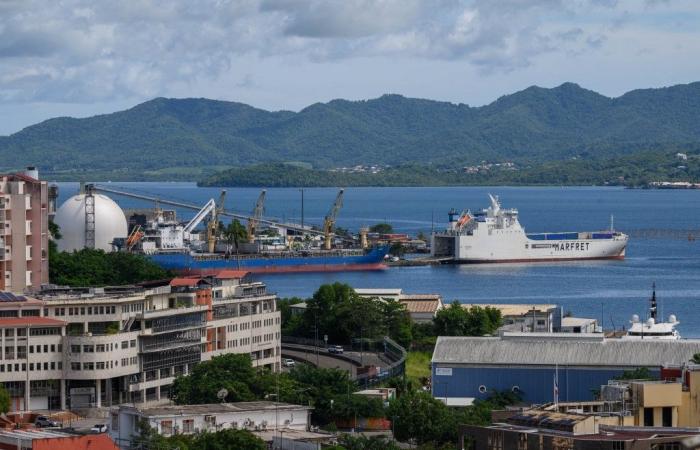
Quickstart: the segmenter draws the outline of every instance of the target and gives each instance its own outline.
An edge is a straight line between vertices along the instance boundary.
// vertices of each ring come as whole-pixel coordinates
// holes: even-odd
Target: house
[[[118,450],[120,449],[106,433],[83,435],[70,434],[53,430],[39,429],[21,429],[19,430],[0,430],[0,450],[15,450],[19,449],[26,450]]]

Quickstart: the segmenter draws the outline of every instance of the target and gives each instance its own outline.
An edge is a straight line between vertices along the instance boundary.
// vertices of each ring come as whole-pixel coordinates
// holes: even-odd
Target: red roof
[[[213,276],[218,279],[241,279],[250,273],[248,271],[240,270],[225,269],[218,272]]]
[[[63,326],[66,322],[60,320],[43,317],[2,317],[0,320],[0,327],[23,326]]]
[[[32,442],[32,448],[36,450],[119,450],[119,448],[111,438],[105,433],[99,434],[92,434],[80,436],[69,436],[57,438],[34,439]]]
[[[191,278],[175,278],[170,281],[170,286],[179,287],[194,287],[198,285],[202,278],[196,277]]]

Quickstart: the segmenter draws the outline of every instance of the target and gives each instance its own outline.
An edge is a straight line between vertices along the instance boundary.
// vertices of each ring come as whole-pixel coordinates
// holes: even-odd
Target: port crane
[[[264,203],[266,194],[266,190],[262,190],[256,202],[256,204],[251,216],[248,220],[247,227],[247,232],[249,243],[254,243],[258,224],[261,221],[264,210]]]
[[[340,189],[332,206],[327,215],[325,216],[323,228],[324,238],[324,247],[327,251],[331,249],[331,239],[335,225],[337,215],[342,206],[343,200],[344,190]]]
[[[220,196],[218,204],[211,211],[211,217],[207,225],[207,234],[208,252],[212,254],[215,250],[216,240],[219,224],[219,217],[223,214],[224,210],[226,191],[222,189]]]
[[[183,228],[184,236],[189,239],[190,234],[194,231],[199,224],[216,208],[216,204],[214,199],[210,199],[195,215]]]
[[[141,194],[113,188],[97,184],[85,185],[95,192],[100,192],[146,201],[197,211],[202,209],[201,205],[197,205],[190,203],[179,201],[170,200],[153,196]],[[325,236],[324,230],[317,230],[306,227],[280,223],[272,220],[261,218],[258,223],[284,228],[306,234]],[[218,215],[221,217],[228,217],[246,221],[249,220],[249,216],[226,211],[222,210]]]

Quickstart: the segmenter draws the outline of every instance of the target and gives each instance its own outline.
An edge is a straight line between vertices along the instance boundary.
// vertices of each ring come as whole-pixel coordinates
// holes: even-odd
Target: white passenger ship
[[[449,225],[446,231],[433,233],[431,240],[431,256],[450,262],[465,263],[540,262],[607,259],[624,259],[628,236],[612,229],[598,232],[566,232],[527,234],[518,221],[518,211],[514,209],[502,209],[498,197],[490,195],[491,207],[473,214],[469,211],[458,213],[453,209],[449,214]]]

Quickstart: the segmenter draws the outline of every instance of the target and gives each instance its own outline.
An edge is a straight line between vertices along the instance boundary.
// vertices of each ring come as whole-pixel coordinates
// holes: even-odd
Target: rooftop
[[[461,307],[468,309],[475,306],[483,308],[488,307],[497,309],[501,311],[502,316],[523,316],[527,314],[532,314],[533,309],[539,313],[545,313],[557,307],[557,305],[551,304],[473,304],[463,303]]]
[[[21,441],[21,448],[61,450],[118,450],[117,446],[111,438],[105,433],[83,435],[69,434],[53,430],[37,429],[32,429],[28,430],[10,430],[0,431],[0,443],[10,445],[15,449]],[[27,445],[27,441],[31,441],[31,445]]]
[[[385,289],[377,288],[360,288],[358,289],[354,289],[357,294],[361,296],[398,296],[402,294],[402,289],[398,288],[383,288]]]
[[[404,305],[409,313],[435,312],[439,309],[441,304],[440,297],[438,294],[427,294],[423,295],[401,295],[399,302]]]
[[[66,323],[60,320],[43,317],[38,317],[32,316],[30,317],[4,317],[0,318],[0,328],[23,326],[24,327],[64,326]]]
[[[169,405],[158,407],[139,409],[135,409],[143,416],[151,416],[198,415],[222,413],[241,412],[249,412],[271,410],[310,410],[308,406],[285,403],[280,403],[269,401],[256,401],[252,402],[222,403],[212,404],[190,405]]]
[[[554,334],[532,333],[511,333],[503,337],[438,337],[432,359],[432,363],[443,364],[474,365],[536,365],[553,366],[557,365],[580,366],[629,367],[658,367],[666,365],[681,364],[690,360],[695,353],[700,353],[700,340],[636,340],[606,339],[592,334],[570,334],[564,333]]]
[[[567,317],[562,318],[561,326],[564,327],[587,326],[598,321],[595,319],[589,318]]]

